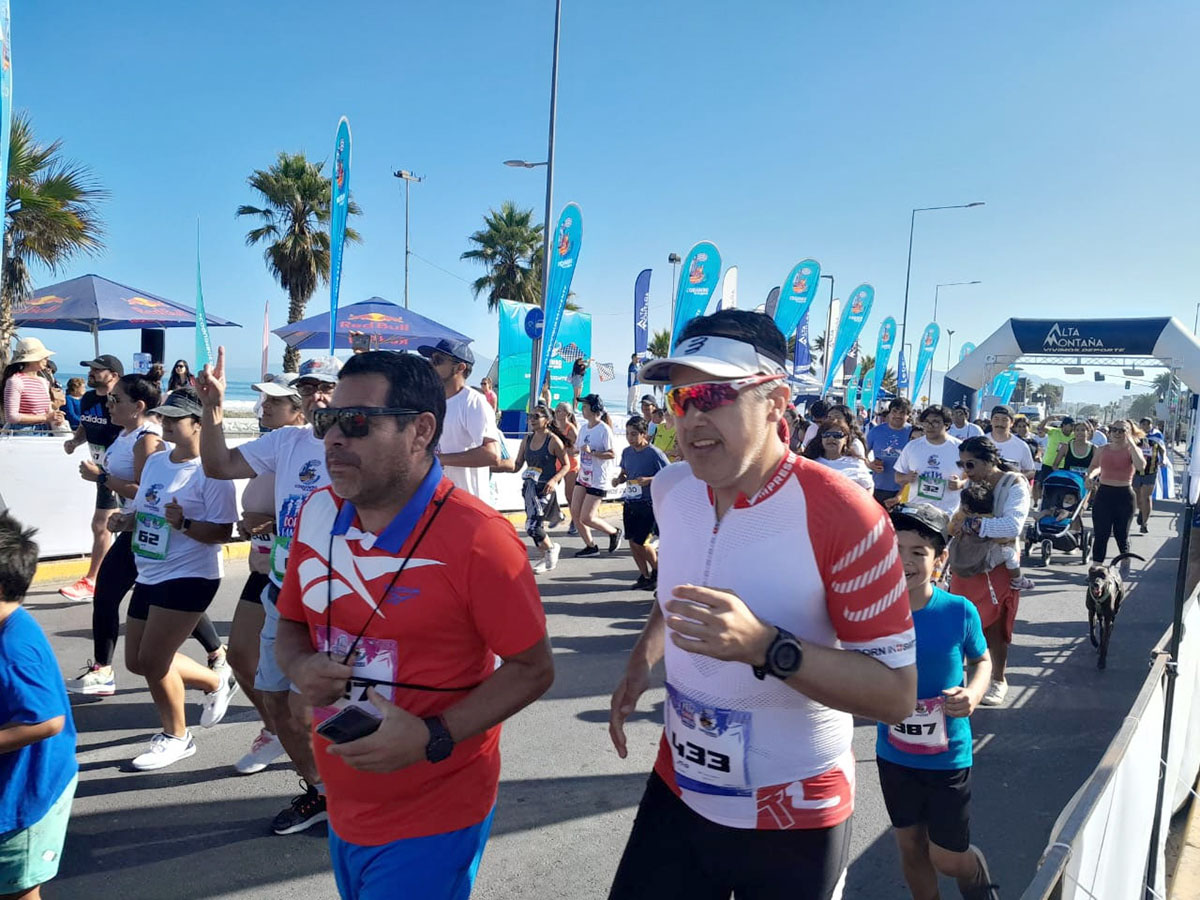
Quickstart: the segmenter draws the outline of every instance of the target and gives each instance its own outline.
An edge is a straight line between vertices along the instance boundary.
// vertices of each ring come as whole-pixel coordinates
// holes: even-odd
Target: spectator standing
[[[67,422],[73,431],[80,426],[80,404],[86,388],[86,383],[83,378],[73,377],[68,379],[63,410]]]
[[[638,382],[637,378],[639,367],[640,369],[638,353],[633,353],[627,371],[627,414],[631,416],[634,414],[637,408],[637,394]]]
[[[33,529],[25,529],[7,513],[0,513],[0,887],[4,897],[16,900],[40,900],[40,886],[54,878],[58,870],[77,782],[76,729],[59,668],[44,632],[22,604],[37,567],[38,551]]]
[[[590,364],[590,360],[583,358],[578,358],[573,364],[571,373],[569,377],[569,381],[572,387],[573,395],[573,408],[580,407],[582,400],[582,390],[587,371]]]
[[[168,381],[167,391],[170,392],[183,387],[193,387],[195,384],[195,378],[190,369],[188,362],[183,359],[178,359],[174,365]]]
[[[3,396],[4,425],[8,431],[48,431],[65,421],[63,414],[53,407],[49,383],[41,375],[54,351],[49,351],[38,338],[24,338],[18,342],[11,361],[5,368],[0,383],[0,390]]]
[[[494,411],[498,411],[498,397],[492,385],[490,378],[485,377],[481,380],[480,389],[487,401]]]

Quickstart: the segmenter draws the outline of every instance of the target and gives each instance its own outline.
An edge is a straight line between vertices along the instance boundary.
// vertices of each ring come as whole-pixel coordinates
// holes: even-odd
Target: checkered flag
[[[556,347],[554,352],[564,360],[573,364],[576,360],[586,358],[586,354],[584,354],[576,344],[572,342],[566,345],[560,345]]]
[[[615,379],[615,371],[613,363],[596,363],[595,370],[601,382],[607,382]]]

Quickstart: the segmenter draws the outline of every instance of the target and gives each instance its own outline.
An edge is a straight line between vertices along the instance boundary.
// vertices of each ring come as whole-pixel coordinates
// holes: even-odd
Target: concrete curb
[[[89,563],[89,557],[74,557],[69,558],[40,561],[32,585],[37,586],[61,582],[73,582],[86,574]],[[221,546],[225,560],[238,560],[247,558],[249,551],[249,541],[238,541]],[[606,502],[601,504],[599,513],[606,518],[619,516],[623,508],[621,502]],[[523,512],[503,514],[520,533],[527,518]]]

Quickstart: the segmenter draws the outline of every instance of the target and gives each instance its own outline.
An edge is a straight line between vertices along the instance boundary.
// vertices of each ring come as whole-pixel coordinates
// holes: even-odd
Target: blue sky
[[[653,267],[651,325],[667,326],[670,253],[711,238],[740,273],[740,306],[757,305],[798,259],[812,255],[837,279],[839,296],[863,280],[878,291],[869,334],[885,314],[901,317],[910,209],[983,200],[984,208],[918,214],[910,299],[910,342],[931,317],[935,284],[980,279],[979,286],[943,289],[939,321],[955,341],[981,341],[1009,316],[1175,315],[1190,327],[1200,298],[1191,269],[1200,228],[1195,97],[1200,68],[1192,43],[1200,28],[1200,7],[1191,2],[827,3],[587,2],[564,0],[554,208],[574,199],[584,211],[584,238],[573,289],[593,318],[595,358],[623,364],[632,349],[632,285],[641,268]],[[487,209],[509,198],[542,214],[544,171],[505,168],[502,159],[544,159],[553,2],[170,3],[13,0],[14,97],[43,138],[62,137],[71,156],[90,165],[113,196],[104,206],[108,247],[100,259],[79,259],[61,277],[92,271],[187,303],[193,301],[195,222],[202,222],[205,296],[210,310],[247,326],[216,331],[244,367],[257,364],[263,301],[271,299],[273,326],[284,324],[285,300],[233,212],[254,199],[245,178],[285,149],[327,159],[339,115],[348,115],[354,132],[353,191],[365,214],[356,222],[365,242],[346,251],[341,303],[378,295],[400,302],[403,282],[403,196],[391,171],[406,167],[428,178],[412,190],[412,308],[472,335],[481,354],[495,355],[496,321],[466,285],[480,270],[458,258]],[[90,337],[59,332],[39,334],[70,362],[90,354]],[[136,348],[136,332],[105,333],[102,348],[127,358]],[[191,331],[168,332],[167,357],[191,356]],[[328,290],[320,289],[308,312],[328,310]],[[824,319],[824,289],[813,315]]]

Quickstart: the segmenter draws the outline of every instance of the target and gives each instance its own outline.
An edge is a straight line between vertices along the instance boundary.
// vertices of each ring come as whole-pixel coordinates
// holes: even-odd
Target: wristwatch
[[[108,471],[101,470],[97,476],[96,480],[96,484],[101,487],[106,486],[109,475]]]
[[[776,626],[776,635],[767,649],[763,666],[752,666],[755,676],[760,680],[764,680],[767,674],[785,680],[795,673],[802,664],[803,652],[800,642],[789,632],[782,628]]]
[[[180,529],[181,533],[187,533],[194,521],[186,517],[182,520]]]
[[[443,720],[440,716],[423,717],[423,721],[429,730],[430,738],[425,751],[427,760],[433,764],[444,760],[450,756],[455,744]]]

